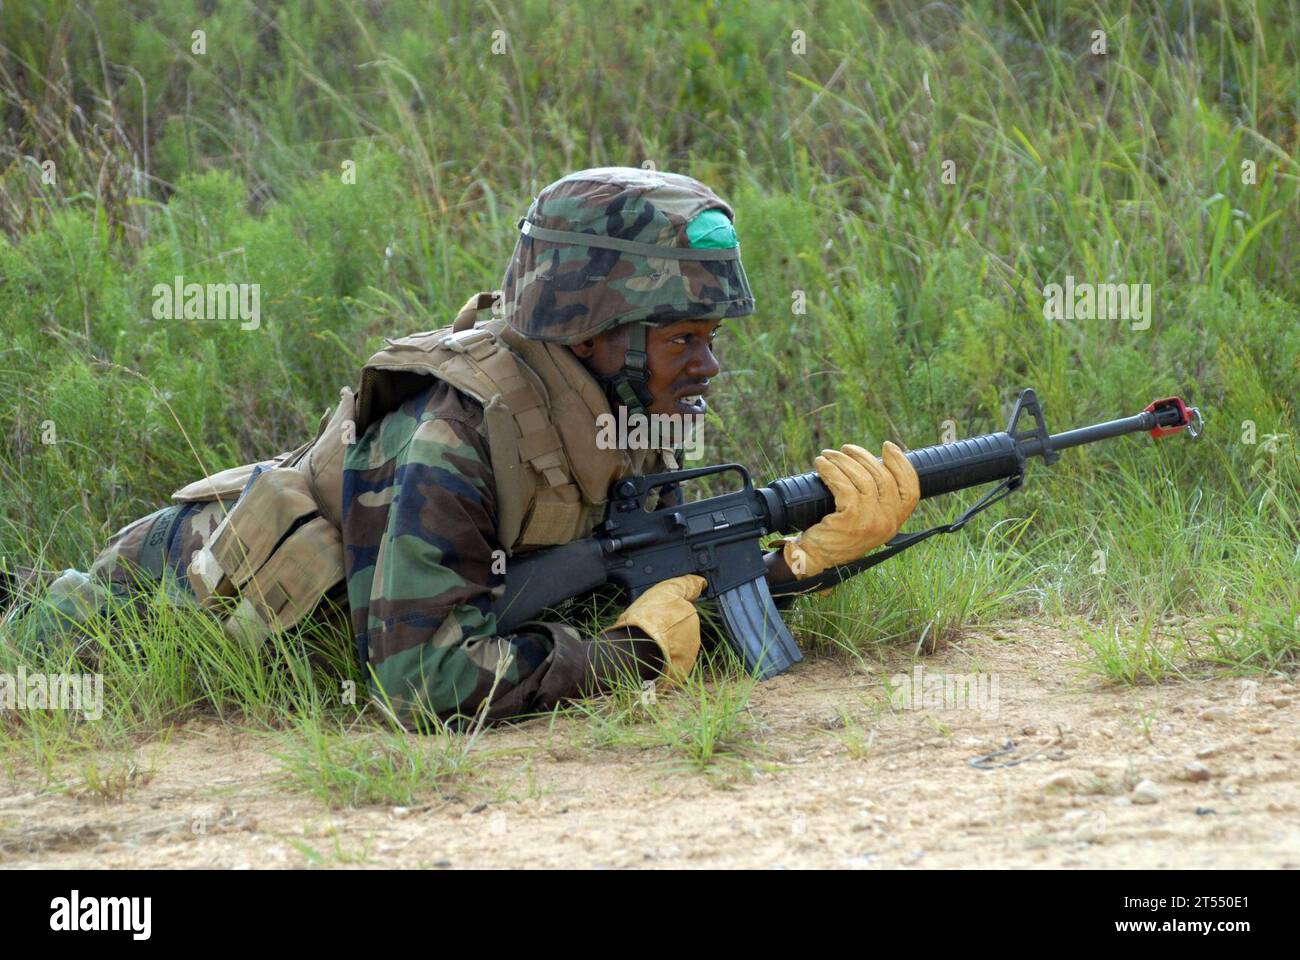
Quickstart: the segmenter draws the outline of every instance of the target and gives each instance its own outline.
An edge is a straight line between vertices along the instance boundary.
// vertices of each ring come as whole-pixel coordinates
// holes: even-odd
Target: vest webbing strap
[[[518,445],[521,459],[533,462],[551,452],[563,450],[563,443],[553,425],[547,425],[545,428],[520,438]]]
[[[458,332],[472,328],[476,321],[479,312],[492,306],[493,302],[500,298],[496,292],[480,292],[469,299],[458,313],[452,325],[454,331]]]

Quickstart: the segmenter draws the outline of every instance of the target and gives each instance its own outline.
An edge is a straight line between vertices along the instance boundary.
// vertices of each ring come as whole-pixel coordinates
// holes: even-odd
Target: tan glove
[[[839,451],[825,449],[815,462],[816,472],[835,497],[836,510],[793,539],[785,541],[782,549],[785,562],[796,578],[816,576],[829,567],[858,559],[871,549],[891,539],[913,511],[920,498],[919,481],[914,468],[896,445],[887,441],[883,447],[883,464],[860,446],[848,444]]]
[[[641,595],[627,608],[611,628],[636,627],[660,647],[665,661],[665,674],[673,678],[684,677],[694,665],[700,646],[700,628],[698,615],[693,603],[706,587],[706,579],[696,575],[687,575],[659,582]]]

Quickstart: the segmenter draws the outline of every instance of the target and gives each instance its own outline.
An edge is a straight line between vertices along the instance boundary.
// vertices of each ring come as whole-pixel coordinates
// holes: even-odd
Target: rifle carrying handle
[[[906,452],[906,457],[918,473],[922,499],[1011,477],[1023,472],[1023,459],[1013,438],[1005,431]],[[780,479],[759,491],[767,505],[772,531],[793,532],[806,529],[835,509],[833,496],[814,472]]]

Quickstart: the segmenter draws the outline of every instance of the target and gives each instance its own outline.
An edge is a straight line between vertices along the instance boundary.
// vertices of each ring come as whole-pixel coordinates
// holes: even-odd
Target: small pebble
[[[1204,764],[1197,761],[1193,761],[1185,765],[1184,770],[1185,779],[1194,782],[1200,782],[1210,780],[1212,775],[1210,769]]]
[[[1225,708],[1219,707],[1212,707],[1202,711],[1199,715],[1199,719],[1203,721],[1214,722],[1220,722],[1229,719],[1229,713]]]
[[[1132,794],[1132,799],[1135,804],[1153,804],[1159,802],[1163,795],[1153,782],[1149,780],[1143,780],[1134,787]]]
[[[1077,781],[1074,775],[1067,771],[1060,771],[1053,774],[1041,782],[1041,787],[1046,790],[1051,789],[1072,790],[1077,787]]]

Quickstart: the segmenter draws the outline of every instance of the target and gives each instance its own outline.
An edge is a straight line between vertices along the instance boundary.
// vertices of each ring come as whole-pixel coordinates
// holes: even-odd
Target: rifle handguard
[[[917,472],[923,499],[1007,478],[1023,471],[1023,461],[1010,434],[1002,432],[919,449],[904,454]],[[814,471],[773,481],[770,486],[760,490],[768,504],[773,529],[788,532],[806,530],[835,509],[834,498]]]

